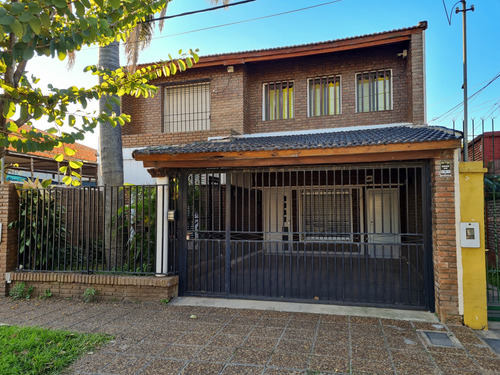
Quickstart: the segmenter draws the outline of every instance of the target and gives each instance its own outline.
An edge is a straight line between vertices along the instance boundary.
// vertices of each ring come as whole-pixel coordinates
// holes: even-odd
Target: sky
[[[336,0],[256,0],[252,2],[213,11],[166,20],[162,33],[157,28],[151,45],[141,53],[139,63],[147,63],[168,59],[168,54],[175,56],[178,51],[198,48],[201,55],[224,53],[296,45],[337,39],[415,26],[421,21],[428,21],[428,28],[425,33],[426,43],[426,64],[427,120],[429,124],[452,127],[455,119],[457,128],[462,129],[463,107],[463,62],[462,13],[455,14],[454,8],[462,5],[451,0]],[[467,1],[468,9],[472,4],[476,10],[467,12],[468,88],[469,97],[479,91],[469,102],[469,119],[474,119],[474,133],[481,131],[483,118],[487,130],[491,130],[491,119],[500,115],[500,77],[487,85],[491,80],[500,75],[500,0]],[[77,53],[75,66],[69,71],[65,62],[48,58],[37,58],[28,65],[27,70],[39,78],[42,87],[50,84],[60,88],[73,86],[89,87],[97,81],[96,77],[82,71],[85,66],[97,64],[98,48],[94,47],[85,49]],[[172,15],[212,7],[209,0],[174,0],[169,4],[167,14]],[[97,149],[98,143],[98,134],[90,134],[82,143]],[[48,126],[42,122],[33,124],[42,129]],[[496,120],[495,130],[500,130],[500,120]],[[126,63],[122,47],[121,64]],[[472,135],[473,127],[470,122],[468,132]],[[97,102],[89,108],[97,109]],[[447,20],[451,16],[451,26]]]

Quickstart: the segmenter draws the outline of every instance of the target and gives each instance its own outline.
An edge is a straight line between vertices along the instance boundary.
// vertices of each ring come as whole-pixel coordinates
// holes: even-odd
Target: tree
[[[124,183],[123,168],[122,137],[121,128],[117,127],[105,122],[100,123],[99,153],[100,159],[99,184],[102,186],[120,186]],[[148,47],[151,41],[153,30],[152,23],[147,23],[143,22],[138,24],[132,29],[130,37],[125,42],[125,51],[129,67],[129,71],[134,71],[138,60],[139,52]],[[115,42],[109,45],[100,47],[99,52],[99,60],[98,64],[99,68],[115,70],[120,66],[119,42]],[[100,100],[99,104],[100,112],[104,111],[109,104],[105,97]],[[221,2],[228,4],[230,0],[207,0],[213,4],[217,4]],[[118,114],[120,110],[119,105],[113,104],[113,111]],[[161,10],[160,16],[164,15],[166,11],[168,3]],[[164,22],[160,22],[159,29],[162,30]]]
[[[58,146],[63,142],[70,144],[83,139],[86,132],[93,131],[98,124],[107,122],[116,127],[130,121],[130,116],[113,112],[113,105],[119,106],[119,97],[126,94],[147,96],[156,93],[156,88],[147,82],[163,75],[168,75],[192,66],[198,59],[197,53],[191,51],[175,60],[163,62],[128,74],[120,68],[110,69],[93,66],[87,67],[86,71],[99,77],[99,83],[88,89],[74,87],[56,88],[49,84],[45,92],[36,86],[40,79],[26,74],[27,64],[37,56],[48,56],[62,60],[83,47],[95,45],[107,46],[113,43],[127,40],[133,28],[152,14],[161,12],[168,0],[76,0],[69,2],[65,0],[13,0],[0,3],[0,158],[4,155],[6,147],[13,146],[20,152],[46,151]],[[69,110],[70,104],[78,104],[85,108],[89,100],[95,100],[109,97],[109,102],[97,116],[77,115]],[[53,125],[47,136],[32,128],[28,131],[21,130],[23,138],[13,133],[23,124],[31,125],[33,120],[44,118]],[[80,166],[73,164],[63,170],[66,183],[75,183],[79,176],[75,169]],[[67,123],[72,130],[63,133],[61,127]],[[75,153],[67,147],[64,152],[70,155]],[[63,160],[64,154],[56,156],[56,160]]]

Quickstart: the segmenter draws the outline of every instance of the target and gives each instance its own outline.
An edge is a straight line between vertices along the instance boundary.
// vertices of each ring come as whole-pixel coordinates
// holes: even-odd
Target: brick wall
[[[423,66],[423,39],[421,34],[412,37],[411,49],[408,42],[395,43],[390,45],[304,57],[258,63],[249,63],[234,66],[234,73],[228,73],[226,66],[196,68],[153,82],[159,86],[159,93],[153,98],[143,98],[123,97],[122,102],[122,111],[131,115],[133,121],[123,128],[123,147],[138,147],[188,143],[205,140],[209,137],[226,136],[233,134],[302,130],[406,122],[423,123],[425,117],[424,110],[425,94]],[[163,100],[163,88],[166,83],[187,83],[202,79],[209,79],[211,83],[211,131],[167,134],[163,132],[162,106]],[[356,113],[356,90],[355,73],[374,70],[391,69],[393,82],[393,110],[364,113]],[[341,86],[342,114],[318,117],[307,117],[307,79],[314,77],[341,74]],[[262,121],[262,84],[268,82],[273,82],[279,80],[294,80],[294,118],[286,120]],[[410,51],[407,59],[397,55],[405,49]]]
[[[7,183],[0,183],[0,223],[2,223],[1,239],[0,246],[0,297],[6,295],[6,291],[5,272],[9,272],[16,269],[18,242],[18,233],[17,229],[9,229],[8,227],[9,223],[18,219],[18,197],[14,185]]]
[[[127,96],[122,98],[122,111],[132,116],[132,122],[124,126],[123,137],[123,147],[139,147],[159,145],[191,143],[196,141],[205,140],[209,137],[222,136],[228,136],[234,133],[242,134],[244,130],[244,92],[243,88],[244,82],[244,67],[240,65],[234,67],[234,73],[228,73],[226,67],[221,66],[188,70],[171,77],[167,80],[161,79],[154,82],[159,88],[158,93],[152,98],[138,98]],[[201,79],[209,79],[211,95],[211,131],[169,133],[163,133],[162,105],[163,101],[163,92],[166,82],[189,83]]]
[[[431,173],[432,225],[433,231],[432,235],[433,249],[434,283],[436,314],[437,313],[442,322],[456,322],[461,321],[458,308],[458,288],[457,257],[455,203],[455,180],[459,176],[440,176],[441,161],[445,160],[451,162],[451,170],[454,171],[454,155],[452,150],[446,150],[441,153],[441,157],[433,160],[431,164]]]
[[[150,277],[128,276],[102,275],[89,275],[54,273],[14,272],[11,275],[12,283],[9,285],[15,285],[16,282],[24,282],[27,287],[34,286],[33,297],[37,297],[44,294],[45,290],[49,289],[54,296],[64,298],[75,298],[79,299],[83,298],[84,291],[88,288],[94,288],[97,292],[96,300],[122,300],[131,301],[158,302],[162,299],[170,299],[178,295],[178,276],[166,277]]]

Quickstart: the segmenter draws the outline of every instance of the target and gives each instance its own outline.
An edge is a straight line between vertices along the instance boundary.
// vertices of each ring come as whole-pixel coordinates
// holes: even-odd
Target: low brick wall
[[[93,275],[50,273],[22,272],[12,272],[10,275],[11,283],[7,284],[10,288],[18,282],[24,282],[27,287],[34,286],[33,298],[44,294],[45,289],[49,289],[54,296],[65,298],[82,298],[84,291],[88,288],[94,288],[97,292],[96,300],[120,300],[131,301],[158,302],[162,299],[170,299],[178,295],[178,276],[164,277],[151,277],[129,276],[105,275]]]

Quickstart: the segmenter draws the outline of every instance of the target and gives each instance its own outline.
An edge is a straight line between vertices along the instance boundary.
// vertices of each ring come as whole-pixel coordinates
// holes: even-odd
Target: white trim
[[[459,166],[461,155],[461,150],[457,148],[454,152],[454,168],[453,172],[454,182],[455,198],[454,196],[455,206],[455,217],[456,239],[456,252],[457,264],[458,298],[458,305],[459,315],[464,315],[464,306],[463,283],[463,271],[462,254],[460,242],[460,226],[461,216],[460,212],[461,208],[461,202],[459,178]]]
[[[423,93],[424,113],[424,122],[427,123],[427,115],[426,86],[426,61],[425,40],[425,30],[422,30],[422,44],[423,64]]]
[[[165,275],[168,271],[168,252],[169,254],[168,241],[169,236],[168,229],[168,214],[169,206],[168,208],[169,197],[168,176],[157,178],[157,185],[165,185],[163,186],[159,186],[157,192],[157,212],[156,235],[156,273],[159,275]]]
[[[210,137],[207,138],[208,141],[220,140],[234,138],[243,138],[270,137],[277,136],[300,135],[318,134],[327,133],[345,132],[387,128],[399,126],[403,126],[415,128],[419,127],[428,126],[426,125],[415,125],[411,123],[407,122],[408,123],[398,123],[373,125],[359,126],[349,127],[335,128],[317,129],[311,130],[291,131],[279,132],[257,133],[238,135],[233,136],[229,137],[226,136]]]

